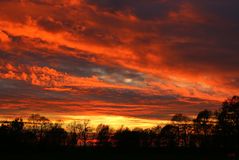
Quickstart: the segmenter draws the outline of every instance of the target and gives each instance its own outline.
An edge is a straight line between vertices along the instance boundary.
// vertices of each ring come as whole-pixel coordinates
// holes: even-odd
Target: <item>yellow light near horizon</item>
[[[99,115],[90,116],[78,116],[66,115],[61,117],[64,119],[65,124],[75,121],[86,120],[84,119],[90,120],[90,125],[93,127],[97,127],[97,125],[102,124],[110,125],[112,128],[117,129],[123,126],[123,127],[127,127],[131,129],[139,127],[144,129],[146,128],[150,128],[158,125],[163,126],[166,124],[170,123],[170,121],[166,120],[158,120],[146,119],[130,117],[120,116]]]
[[[114,129],[118,129],[122,127],[128,127],[129,129],[140,128],[144,129],[149,128],[155,127],[155,126],[159,125],[162,127],[166,125],[166,124],[170,124],[172,122],[169,120],[149,119],[138,118],[134,117],[121,116],[107,115],[49,115],[43,114],[48,118],[49,118],[51,122],[56,123],[62,123],[64,127],[65,126],[66,126],[70,123],[75,121],[81,123],[83,119],[84,120],[90,120],[90,121],[89,125],[94,128],[96,128],[99,124],[103,124],[108,125],[112,128]],[[17,118],[9,115],[1,115],[0,120],[5,121],[5,120],[10,121]],[[16,116],[22,118],[27,121],[29,115],[25,115],[21,116]]]

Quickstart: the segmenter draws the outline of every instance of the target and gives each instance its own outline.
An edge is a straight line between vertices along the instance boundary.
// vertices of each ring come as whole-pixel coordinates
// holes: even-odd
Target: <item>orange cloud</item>
[[[4,32],[0,31],[0,40],[2,43],[7,42],[11,41],[10,40],[10,39]]]
[[[88,87],[93,88],[97,87],[104,88],[117,88],[138,89],[135,87],[120,85],[116,85],[104,82],[100,80],[96,77],[95,76],[91,77],[79,77],[70,75],[66,73],[59,72],[54,69],[46,67],[30,66],[15,66],[11,64],[7,63],[8,64],[1,65],[0,68],[3,72],[0,72],[0,78],[5,79],[12,79],[25,81],[32,84],[33,85],[39,86],[45,88],[46,90],[61,91],[67,91],[71,90],[71,87]],[[65,87],[69,87],[70,88],[65,88]]]
[[[238,54],[238,50],[236,26],[233,15],[217,12],[222,2],[215,3],[216,7],[212,6],[205,1],[178,2],[174,1],[140,1],[136,3],[132,1],[116,1],[61,0],[57,3],[52,0],[42,1],[2,1],[0,7],[0,77],[4,83],[9,83],[13,80],[23,81],[30,85],[39,87],[42,92],[53,93],[57,92],[67,98],[80,95],[86,99],[113,100],[106,104],[94,103],[98,106],[102,105],[119,107],[118,103],[125,99],[128,103],[119,104],[128,107],[134,103],[143,108],[145,113],[151,114],[147,107],[156,107],[164,109],[165,114],[169,115],[166,110],[172,107],[176,108],[177,104],[184,109],[188,109],[189,105],[212,105],[238,92]],[[70,108],[78,110],[78,105],[71,104]],[[223,21],[227,21],[227,25],[224,25]],[[211,13],[210,8],[215,12]],[[127,115],[126,110],[123,114]]]

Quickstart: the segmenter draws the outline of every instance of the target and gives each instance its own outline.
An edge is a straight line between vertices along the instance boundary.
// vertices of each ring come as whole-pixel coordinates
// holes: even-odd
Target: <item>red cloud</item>
[[[174,107],[183,103],[186,109],[188,104],[196,105],[190,98],[196,98],[211,102],[219,101],[239,92],[237,80],[239,75],[238,70],[238,46],[237,42],[238,36],[236,29],[238,25],[231,15],[232,21],[227,20],[226,26],[222,15],[217,12],[213,13],[209,11],[210,8],[216,11],[218,9],[203,1],[199,2],[151,1],[150,2],[142,1],[136,3],[128,1],[123,1],[116,3],[112,1],[98,2],[100,1],[76,0],[67,1],[63,0],[57,2],[50,0],[43,1],[6,1],[0,2],[0,39],[1,55],[0,78],[4,79],[24,81],[47,92],[68,92],[72,94],[81,94],[79,88],[96,89],[92,91],[87,90],[85,94],[107,95],[106,91],[94,91],[98,88],[113,89],[117,96],[113,97],[111,101],[117,101],[118,96],[122,98],[128,93],[121,94],[119,90],[126,90],[136,92],[138,96],[132,97],[128,96],[126,100],[130,100],[139,105],[158,105],[165,110],[169,105],[162,106],[154,97],[165,95],[179,95]],[[136,81],[131,75],[123,74],[119,70],[129,71],[141,74],[141,79]],[[83,62],[92,64],[82,68],[91,76],[85,76],[77,70]],[[71,73],[61,71],[68,67],[72,67]],[[101,68],[97,73],[92,71],[95,67]],[[112,67],[114,70],[114,76],[110,75]],[[141,95],[149,96],[141,100]],[[198,3],[206,4],[205,8]],[[118,102],[112,102],[116,107]],[[144,107],[144,113],[148,112]],[[29,52],[35,53],[30,56]]]

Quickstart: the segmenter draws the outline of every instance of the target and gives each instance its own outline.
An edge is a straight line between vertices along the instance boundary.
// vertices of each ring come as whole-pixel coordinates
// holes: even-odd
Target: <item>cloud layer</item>
[[[57,1],[49,0],[1,0],[0,5],[0,87],[0,113],[4,115],[27,114],[34,112],[64,115],[113,115],[143,118],[169,119],[175,113],[183,113],[190,116],[205,108],[216,109],[224,99],[238,93],[239,89],[238,54],[239,47],[238,35],[239,37],[238,1],[234,0],[230,1],[219,0],[216,2],[203,0],[199,1],[173,0],[134,0],[130,1],[124,0],[61,0]]]

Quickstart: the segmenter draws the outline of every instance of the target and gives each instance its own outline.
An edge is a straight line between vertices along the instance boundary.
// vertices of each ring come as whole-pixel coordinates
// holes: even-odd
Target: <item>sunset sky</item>
[[[188,116],[194,116],[200,111],[206,108],[212,110],[218,109],[223,100],[239,93],[239,0],[233,0],[101,0],[0,0],[0,117],[11,117],[27,115],[37,113],[57,119],[76,119],[81,117],[92,118],[100,123],[102,119],[106,122],[128,125],[132,124],[145,125],[155,124],[161,120],[169,120],[174,113],[182,113]]]

